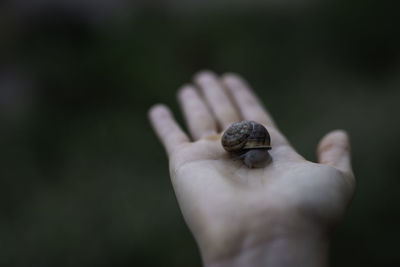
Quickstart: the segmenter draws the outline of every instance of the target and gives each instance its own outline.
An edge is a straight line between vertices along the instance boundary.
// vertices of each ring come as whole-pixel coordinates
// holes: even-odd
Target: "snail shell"
[[[239,153],[249,149],[271,149],[270,142],[270,136],[266,128],[262,125],[258,123],[253,121],[249,121],[245,120],[245,121],[238,122],[231,125],[225,132],[222,137],[221,141],[222,145],[226,151],[230,152]]]
[[[233,124],[226,130],[222,137],[221,142],[224,149],[234,155],[234,159],[241,159],[248,168],[255,168],[264,167],[271,159],[268,150],[271,149],[270,142],[271,141],[270,136],[266,128],[262,125],[253,121],[242,121]]]

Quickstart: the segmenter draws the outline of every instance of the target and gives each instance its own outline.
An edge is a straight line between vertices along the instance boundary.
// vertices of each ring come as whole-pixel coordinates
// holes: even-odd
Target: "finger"
[[[224,90],[217,77],[214,73],[207,71],[203,71],[196,75],[195,76],[194,81],[201,91],[206,101],[210,107],[218,122],[222,131],[233,123],[239,121],[240,117],[238,112],[233,104]]]
[[[272,136],[272,142],[276,145],[287,145],[289,144],[285,137],[281,134],[273,120],[271,116],[264,108],[261,102],[251,89],[249,85],[237,74],[224,74],[221,79],[221,82],[227,91],[232,97],[236,104],[243,118],[247,120],[253,120],[266,125]]]
[[[181,129],[173,117],[168,107],[162,104],[158,104],[149,109],[149,118],[152,125],[159,139],[167,151],[169,156],[178,146],[183,144],[189,141],[187,136]]]
[[[221,79],[222,83],[228,91],[235,101],[240,111],[243,118],[256,121],[271,127],[277,128],[272,118],[264,108],[257,96],[253,92],[248,84],[238,75],[229,73],[230,74],[224,74]]]
[[[319,163],[330,165],[342,171],[347,173],[352,174],[351,160],[350,149],[350,145],[349,138],[346,132],[342,130],[336,130],[329,133],[323,137],[318,146],[317,151],[317,155]]]
[[[216,133],[217,129],[216,123],[212,115],[194,87],[189,85],[186,85],[179,90],[178,95],[178,99],[181,107],[188,127],[192,137],[195,140],[199,139],[207,135],[214,134]]]

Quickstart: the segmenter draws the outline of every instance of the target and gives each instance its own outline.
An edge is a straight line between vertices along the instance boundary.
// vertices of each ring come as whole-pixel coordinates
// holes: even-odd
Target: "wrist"
[[[252,267],[257,266],[280,267],[291,266],[324,267],[328,266],[328,258],[329,240],[325,239],[317,239],[305,237],[299,238],[293,238],[283,237],[281,238],[277,238],[266,243],[254,247],[244,248],[235,255],[231,255],[230,257],[212,260],[203,259],[205,267],[223,267],[228,266],[233,267],[245,266]]]
[[[313,231],[299,231],[295,233],[282,233],[270,235],[267,239],[260,240],[258,236],[252,237],[250,235],[235,245],[237,249],[231,253],[210,256],[209,250],[203,248],[201,250],[204,266],[209,267],[223,267],[227,266],[232,267],[246,266],[250,267],[257,266],[280,267],[291,266],[324,267],[328,266],[329,250],[330,239],[328,234],[324,234],[315,230]]]

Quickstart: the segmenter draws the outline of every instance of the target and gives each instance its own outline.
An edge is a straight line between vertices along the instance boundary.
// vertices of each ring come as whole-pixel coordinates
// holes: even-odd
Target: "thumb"
[[[317,151],[318,163],[330,165],[346,173],[353,175],[352,170],[351,163],[350,144],[348,134],[343,130],[334,130],[323,137],[318,146]]]

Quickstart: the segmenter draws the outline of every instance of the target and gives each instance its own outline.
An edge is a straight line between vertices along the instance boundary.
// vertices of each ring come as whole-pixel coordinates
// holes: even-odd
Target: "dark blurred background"
[[[193,74],[200,69],[211,69],[219,73],[229,71],[238,72],[249,80],[296,149],[308,159],[315,160],[315,148],[320,138],[327,132],[336,128],[346,129],[352,138],[354,170],[358,181],[356,196],[334,238],[331,261],[333,266],[400,266],[400,257],[398,252],[400,236],[399,196],[400,76],[399,4],[387,1],[312,1],[211,1],[189,0],[130,1],[126,0],[102,1],[88,0],[38,1],[17,0],[0,3],[0,147],[1,151],[0,224],[0,265],[60,266],[130,264],[134,266],[202,266],[196,245],[182,218],[169,180],[167,159],[148,123],[145,113],[152,104],[162,102],[168,104],[182,123],[174,94],[179,86],[190,81]]]

